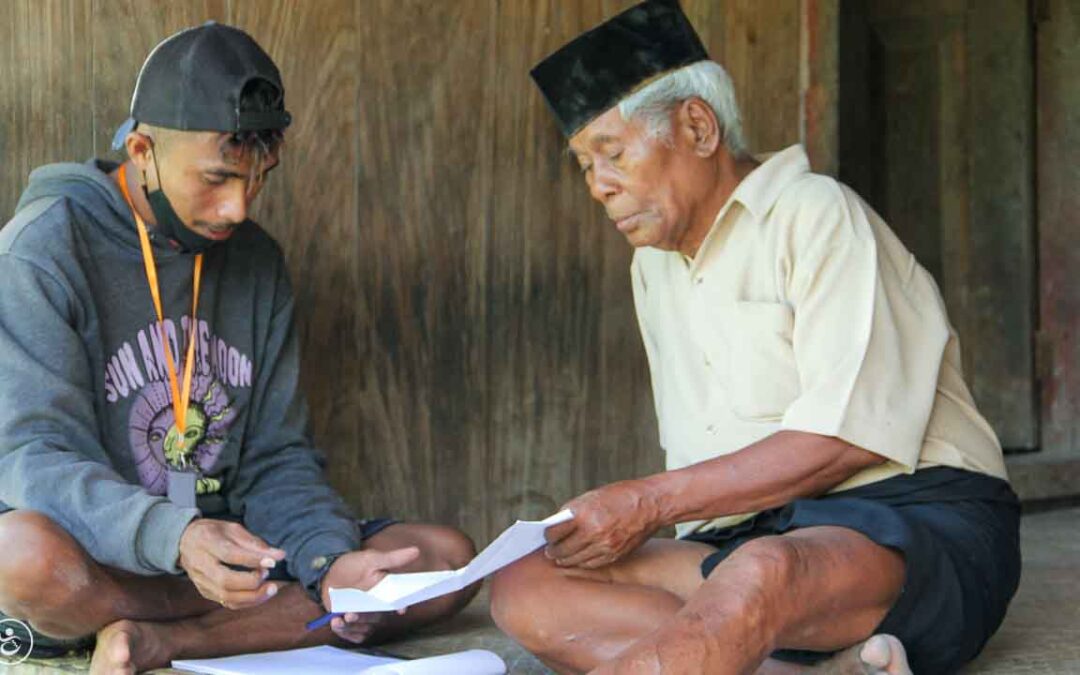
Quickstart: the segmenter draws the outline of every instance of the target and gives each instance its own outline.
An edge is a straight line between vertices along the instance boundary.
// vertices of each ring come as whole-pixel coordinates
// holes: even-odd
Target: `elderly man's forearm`
[[[669,526],[680,522],[703,520],[778,507],[795,499],[823,494],[864,469],[884,462],[885,458],[834,437],[796,431],[781,431],[736,452],[681,469],[653,475],[642,479],[658,511],[661,526]]]

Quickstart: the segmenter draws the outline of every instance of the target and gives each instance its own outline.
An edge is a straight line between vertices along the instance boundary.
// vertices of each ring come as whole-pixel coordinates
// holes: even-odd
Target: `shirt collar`
[[[764,217],[775,203],[782,191],[800,176],[810,171],[809,160],[802,145],[796,144],[767,157],[763,163],[752,171],[741,181],[732,194],[731,200],[740,202],[757,219]]]
[[[762,162],[741,181],[718,213],[709,231],[693,259],[682,258],[691,271],[698,269],[706,251],[719,238],[723,237],[721,223],[733,204],[737,202],[749,211],[756,221],[760,221],[775,203],[782,191],[801,175],[810,172],[809,161],[804,149],[799,143],[778,152],[758,157]]]

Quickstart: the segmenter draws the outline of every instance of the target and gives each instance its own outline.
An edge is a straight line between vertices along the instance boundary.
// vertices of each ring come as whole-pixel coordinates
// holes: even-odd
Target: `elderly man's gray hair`
[[[696,97],[707,103],[717,116],[725,145],[730,153],[736,157],[741,157],[747,153],[742,133],[740,116],[731,79],[721,65],[711,61],[699,61],[669,73],[622,100],[618,106],[621,116],[627,120],[635,117],[645,123],[648,133],[658,138],[671,140],[670,110],[679,102]]]

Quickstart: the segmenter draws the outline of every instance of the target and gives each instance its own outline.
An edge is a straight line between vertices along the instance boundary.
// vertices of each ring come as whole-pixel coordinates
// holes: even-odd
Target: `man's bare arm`
[[[547,529],[547,554],[561,565],[594,568],[612,563],[636,548],[661,528],[679,523],[778,507],[800,497],[811,497],[824,493],[864,469],[885,462],[884,458],[834,437],[796,431],[781,431],[734,453],[709,460],[685,468],[607,485],[579,496],[565,505],[575,513],[574,520]]]
[[[798,431],[781,431],[732,454],[715,458],[678,470],[661,473],[641,479],[650,493],[657,509],[656,517],[661,527],[687,521],[711,519],[720,516],[775,508],[796,499],[823,494],[864,469],[883,463],[883,457],[833,437]]]

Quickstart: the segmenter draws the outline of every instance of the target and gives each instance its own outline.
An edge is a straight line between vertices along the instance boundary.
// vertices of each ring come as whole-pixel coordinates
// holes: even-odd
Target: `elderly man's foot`
[[[871,675],[912,675],[903,645],[895,636],[881,634],[872,637],[859,648],[859,658],[867,672]]]
[[[164,643],[154,625],[126,620],[120,620],[106,626],[98,632],[90,669],[91,675],[131,675],[152,668],[167,666],[170,660]]]
[[[892,635],[880,634],[872,637],[865,642],[848,649],[809,671],[815,675],[913,675],[907,660],[906,652],[901,642]]]

